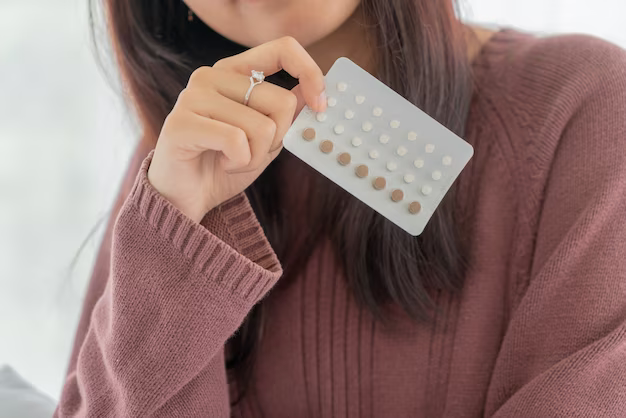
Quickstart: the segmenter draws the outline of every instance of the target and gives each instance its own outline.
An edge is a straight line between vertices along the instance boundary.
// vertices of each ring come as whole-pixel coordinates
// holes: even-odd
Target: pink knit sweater
[[[475,156],[458,181],[460,202],[474,202],[469,211],[472,226],[470,267],[460,296],[439,295],[436,301],[441,311],[430,325],[417,324],[398,312],[393,329],[383,327],[353,301],[329,248],[317,248],[305,273],[291,284],[271,290],[282,270],[243,193],[210,212],[199,225],[186,218],[153,189],[145,176],[152,157],[140,147],[122,190],[124,202],[104,241],[88,291],[67,378],[56,417],[466,417],[626,417],[626,51],[604,41],[581,34],[540,38],[507,29],[495,35],[474,63],[476,86],[465,137],[475,148]],[[229,390],[224,363],[224,346],[254,304],[263,298],[269,312],[248,395],[235,407],[229,406]]]

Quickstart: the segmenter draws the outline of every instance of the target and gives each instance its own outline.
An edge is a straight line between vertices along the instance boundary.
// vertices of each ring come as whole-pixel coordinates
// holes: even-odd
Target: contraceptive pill
[[[325,81],[328,107],[325,112],[316,113],[307,106],[299,113],[283,140],[285,148],[367,205],[412,235],[420,235],[442,200],[473,154],[472,146],[368,73],[346,58],[339,58],[325,76]]]

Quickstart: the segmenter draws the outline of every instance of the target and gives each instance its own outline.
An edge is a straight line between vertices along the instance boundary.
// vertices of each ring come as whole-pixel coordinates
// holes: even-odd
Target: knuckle
[[[291,51],[302,48],[301,44],[293,37],[291,36],[285,36],[281,38],[280,37],[279,41],[281,44],[281,46]]]
[[[297,106],[298,100],[295,94],[289,90],[285,90],[283,99],[282,99],[286,106],[290,108],[295,110]]]
[[[172,111],[165,119],[161,131],[160,137],[169,138],[171,139],[179,136],[175,133],[183,131],[186,125],[185,116],[184,112],[176,111]]]
[[[173,110],[172,112],[167,115],[164,121],[164,127],[175,127],[181,124],[184,114],[185,113],[179,110]]]
[[[229,133],[229,136],[228,140],[233,141],[237,148],[240,149],[245,146],[246,148],[248,145],[248,141],[247,136],[244,130],[238,127],[233,126]]]
[[[275,135],[277,127],[275,122],[269,118],[265,118],[258,128],[260,136],[265,139],[271,141]]]
[[[182,90],[179,94],[177,99],[177,103],[184,104],[188,102],[192,93],[188,87]]]
[[[225,147],[230,148],[230,157],[239,167],[243,167],[249,164],[251,159],[248,141],[246,133],[241,128],[231,125],[227,132],[223,135],[223,140],[225,143]]]
[[[189,80],[189,84],[195,83],[202,82],[210,78],[212,72],[212,68],[208,66],[202,66],[194,70],[191,75]]]
[[[212,67],[215,69],[218,69],[223,68],[228,65],[228,63],[230,59],[230,57],[228,57],[220,59],[214,63]]]

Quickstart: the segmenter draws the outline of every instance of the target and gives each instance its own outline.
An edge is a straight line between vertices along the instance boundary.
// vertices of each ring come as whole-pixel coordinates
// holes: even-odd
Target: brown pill
[[[333,148],[333,142],[328,140],[324,140],[320,145],[320,150],[325,153],[329,153],[332,152]]]
[[[381,177],[377,177],[373,182],[373,186],[376,190],[380,190],[384,189],[386,185],[386,181],[385,178]]]
[[[404,194],[402,190],[397,189],[392,191],[391,196],[392,201],[397,202],[401,201],[404,197]]]
[[[357,176],[361,178],[363,178],[367,176],[369,171],[367,166],[365,165],[359,165],[356,169],[355,171]]]
[[[415,214],[419,213],[421,209],[421,205],[419,202],[415,201],[413,202],[411,202],[408,209],[411,214]]]
[[[314,129],[312,128],[307,128],[303,131],[302,135],[303,139],[308,140],[306,141],[311,141],[316,138],[316,133]]]
[[[342,165],[348,165],[351,161],[351,155],[348,153],[344,153],[346,152],[342,153],[338,156],[338,162]]]

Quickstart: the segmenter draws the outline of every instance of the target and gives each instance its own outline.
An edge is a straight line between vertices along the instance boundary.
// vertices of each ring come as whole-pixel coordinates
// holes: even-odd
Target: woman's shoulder
[[[606,40],[588,34],[562,34],[540,35],[509,28],[505,28],[496,32],[485,45],[475,67],[479,77],[483,76],[485,81],[495,87],[508,86],[507,92],[532,94],[549,93],[552,97],[572,93],[571,88],[579,92],[591,92],[608,84],[615,88],[626,89],[626,50]]]
[[[466,137],[475,147],[475,161],[496,166],[500,172],[506,172],[511,184],[507,191],[515,205],[528,237],[533,237],[538,228],[540,215],[548,193],[569,194],[579,200],[572,202],[564,198],[558,201],[565,206],[586,204],[583,190],[604,190],[607,184],[626,183],[626,51],[618,46],[594,36],[575,34],[540,36],[509,29],[498,31],[487,43],[474,63],[475,95],[470,115]],[[571,175],[576,181],[563,187],[561,179]],[[494,178],[483,177],[471,180],[490,183]]]
[[[492,124],[508,160],[519,163],[517,173],[536,180],[541,179],[540,170],[548,172],[560,143],[565,140],[571,142],[598,141],[597,136],[610,137],[626,149],[626,50],[610,42],[591,35],[577,34],[539,35],[508,28],[497,31],[484,46],[474,65],[479,114]],[[571,132],[571,126],[585,126],[586,138]]]
[[[522,121],[505,116],[506,121],[516,121],[530,128],[539,128],[548,124],[558,124],[576,113],[576,109],[583,105],[593,96],[604,95],[617,101],[626,99],[626,50],[610,42],[591,35],[577,34],[541,35],[505,28],[495,33],[485,45],[474,66],[476,82],[479,93],[491,102],[500,110],[504,109],[524,116]]]

